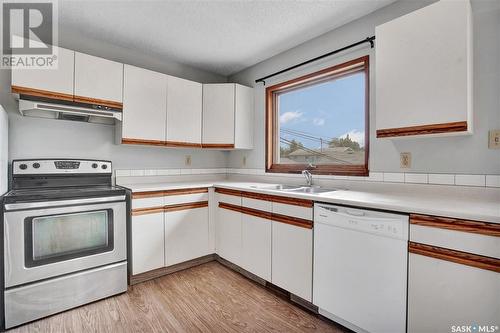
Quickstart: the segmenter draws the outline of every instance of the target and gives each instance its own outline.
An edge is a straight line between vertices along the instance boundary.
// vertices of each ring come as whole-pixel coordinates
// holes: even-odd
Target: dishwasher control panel
[[[390,213],[339,206],[316,203],[314,209],[314,222],[342,228],[365,232],[398,239],[408,240],[408,229],[409,219],[408,215]]]

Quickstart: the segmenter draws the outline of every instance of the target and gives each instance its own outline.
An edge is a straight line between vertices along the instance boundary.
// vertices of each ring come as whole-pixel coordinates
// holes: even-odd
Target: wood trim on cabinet
[[[152,140],[140,139],[126,138],[122,138],[121,141],[122,144],[129,144],[144,145],[163,146],[165,145],[165,142],[160,140]]]
[[[197,201],[199,202],[194,202],[177,204],[173,204],[169,205],[152,207],[142,208],[137,208],[132,210],[132,216],[135,216],[149,214],[164,212],[168,212],[199,208],[208,207],[208,201]]]
[[[164,144],[167,147],[178,147],[183,148],[181,147],[192,148],[202,148],[202,144],[200,143],[183,142],[175,141],[165,141]]]
[[[75,95],[74,97],[74,101],[77,102],[104,106],[117,109],[123,109],[123,103],[114,101],[100,99],[82,96],[79,96]]]
[[[203,143],[201,144],[202,148],[220,149],[234,149],[236,145],[232,144],[228,144],[212,143]]]
[[[149,214],[162,213],[164,212],[164,206],[157,206],[155,207],[139,208],[133,209],[131,213],[133,217],[134,216],[137,216]]]
[[[208,201],[199,201],[201,202],[185,203],[179,204],[167,205],[163,208],[165,212],[170,212],[184,210],[201,208],[208,207]]]
[[[456,263],[500,273],[500,259],[482,256],[465,252],[443,248],[435,246],[427,245],[413,242],[409,242],[408,247],[408,251],[411,253],[425,256]]]
[[[272,213],[255,209],[242,206],[241,209],[241,213],[248,215],[254,216],[259,218],[268,219],[272,219]]]
[[[227,189],[223,188],[215,188],[215,192],[218,193],[228,195],[237,196],[241,196],[242,192],[238,190]]]
[[[167,196],[182,195],[191,194],[204,193],[208,193],[208,188],[204,187],[200,188],[190,188],[176,189],[166,190],[150,191],[136,192],[132,193],[132,199],[146,198],[157,197]]]
[[[261,199],[271,201],[277,203],[292,205],[297,206],[308,208],[312,208],[313,206],[313,200],[295,198],[289,197],[270,195],[266,195]],[[253,195],[248,195],[249,192],[246,192],[242,195],[252,198],[254,193],[251,194]]]
[[[175,189],[167,190],[163,191],[163,195],[166,196],[180,195],[193,194],[204,193],[208,193],[208,188],[206,187],[202,187],[200,188],[191,188]]]
[[[277,222],[288,224],[303,228],[312,229],[313,227],[313,221],[304,219],[277,214],[258,210],[254,209],[226,203],[219,203],[219,208],[235,211],[241,213],[258,217],[271,220]]]
[[[73,95],[69,94],[54,92],[43,90],[12,85],[11,87],[11,91],[12,93],[16,93],[21,95],[25,95],[32,96],[48,98],[57,100],[74,101]]]
[[[456,122],[434,124],[414,126],[396,128],[382,129],[376,130],[377,138],[394,137],[404,136],[421,135],[436,134],[454,132],[462,132],[468,130],[468,125],[467,121],[462,121]]]
[[[218,207],[220,208],[234,211],[242,213],[241,212],[241,206],[230,204],[225,203],[223,202],[219,202]]]
[[[151,198],[156,197],[160,197],[164,196],[164,191],[160,190],[161,191],[152,191],[138,192],[132,193],[132,199]]]
[[[451,218],[430,216],[417,214],[410,214],[410,222],[411,224],[445,229],[464,232],[474,233],[496,237],[500,237],[500,224],[491,223],[476,221],[457,219]]]
[[[300,218],[287,216],[279,214],[272,213],[272,215],[271,219],[274,221],[287,224],[293,225],[299,227],[310,229],[314,228],[313,227],[313,221]]]
[[[245,197],[253,199],[268,201],[279,203],[311,208],[313,207],[313,200],[295,198],[273,195],[259,193],[242,191],[229,189],[220,188],[216,188],[215,192],[222,194],[237,196]]]

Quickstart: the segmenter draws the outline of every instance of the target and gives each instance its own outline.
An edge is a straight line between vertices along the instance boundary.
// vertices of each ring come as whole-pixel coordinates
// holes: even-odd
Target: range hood
[[[57,104],[47,102],[19,99],[19,110],[22,115],[26,116],[53,119],[68,120],[93,123],[106,124],[114,124],[116,120],[121,121],[122,119],[122,112],[108,109],[102,109],[96,106],[96,108],[71,105]]]

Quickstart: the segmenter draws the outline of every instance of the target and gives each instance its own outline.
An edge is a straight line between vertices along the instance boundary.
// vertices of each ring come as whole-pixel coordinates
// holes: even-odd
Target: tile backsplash
[[[384,172],[370,172],[369,177],[343,176],[317,175],[313,176],[314,179],[321,179],[344,180],[374,182],[401,183],[421,184],[444,185],[470,186],[483,187],[500,187],[500,175],[482,175],[460,174],[445,174],[407,173]],[[244,175],[254,175],[278,177],[300,178],[304,177],[300,174],[272,173],[266,174],[263,169],[222,168],[209,168],[205,169],[200,168],[196,169],[119,169],[115,170],[115,177],[166,176],[197,175],[208,175],[212,174],[220,175],[224,174],[229,175],[233,174]]]

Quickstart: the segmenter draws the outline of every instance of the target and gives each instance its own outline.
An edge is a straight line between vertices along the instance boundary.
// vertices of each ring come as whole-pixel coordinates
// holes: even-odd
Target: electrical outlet
[[[489,149],[500,149],[500,129],[496,129],[498,130],[490,130],[489,133],[489,146],[488,144]]]
[[[411,168],[411,153],[407,152],[403,152],[401,153],[400,154],[400,167],[406,169]]]
[[[243,156],[242,163],[243,166],[246,166],[247,161],[247,157],[245,156]]]
[[[192,160],[191,155],[186,155],[185,158],[185,164],[186,166],[190,166],[192,162]]]

